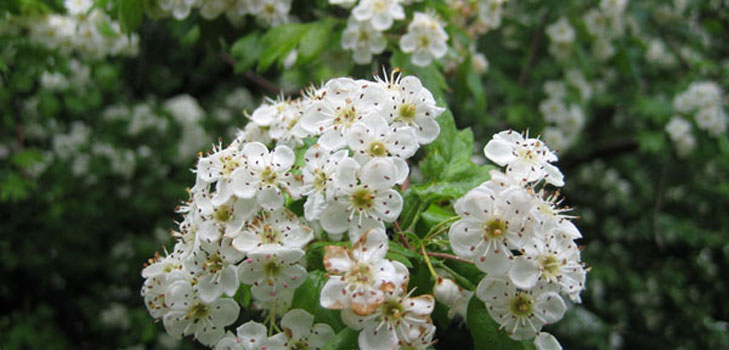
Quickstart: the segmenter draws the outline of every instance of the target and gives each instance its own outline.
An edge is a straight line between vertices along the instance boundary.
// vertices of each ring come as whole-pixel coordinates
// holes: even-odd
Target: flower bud
[[[436,300],[442,303],[450,306],[455,304],[458,300],[460,296],[460,288],[452,279],[440,277],[439,278],[434,287],[434,293]]]

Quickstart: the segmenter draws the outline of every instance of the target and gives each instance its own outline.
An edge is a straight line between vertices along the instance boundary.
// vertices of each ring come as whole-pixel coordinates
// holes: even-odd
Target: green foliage
[[[489,315],[483,302],[476,298],[472,298],[468,306],[467,319],[467,323],[474,342],[474,348],[477,350],[522,350],[533,349],[533,345],[527,342],[520,342],[510,339],[507,335],[505,331],[499,330],[499,326]]]

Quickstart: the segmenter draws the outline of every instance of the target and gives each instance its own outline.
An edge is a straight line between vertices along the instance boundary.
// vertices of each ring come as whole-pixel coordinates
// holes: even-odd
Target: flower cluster
[[[490,180],[473,189],[455,203],[454,207],[460,218],[450,228],[449,235],[451,247],[458,256],[472,260],[478,268],[488,275],[478,283],[476,294],[486,305],[490,315],[511,338],[519,340],[536,338],[543,325],[561,320],[566,308],[562,295],[568,296],[572,301],[580,302],[580,293],[584,288],[586,270],[580,260],[580,250],[574,240],[582,236],[567,213],[568,209],[558,207],[561,202],[557,194],[547,191],[546,185],[563,186],[562,173],[552,164],[558,157],[539,140],[511,131],[505,131],[495,135],[484,148],[486,157],[505,168],[504,172],[493,169]]]
[[[223,14],[227,17],[230,22],[234,24],[242,24],[247,14],[253,16],[260,22],[268,26],[276,26],[289,21],[289,13],[291,9],[291,0],[177,0],[157,0],[156,5],[161,13],[165,15],[171,16],[178,20],[182,20],[188,17],[194,8],[198,8],[201,16],[205,19],[212,20]]]
[[[101,59],[108,56],[135,56],[138,51],[138,36],[134,34],[127,35],[121,32],[119,23],[113,20],[100,9],[91,7],[95,4],[90,0],[66,0],[64,4],[68,14],[51,14],[38,18],[32,17],[19,19],[20,28],[28,28],[31,40],[39,44],[52,49],[57,49],[66,54],[77,52],[93,59]]]
[[[687,116],[693,115],[698,128],[708,132],[712,137],[718,137],[726,131],[727,123],[727,116],[723,107],[722,96],[723,92],[718,84],[708,81],[703,82],[696,82],[690,85],[687,90],[675,96],[673,103],[674,111],[679,114]]]
[[[330,0],[331,4],[348,7],[352,7],[352,12],[342,36],[342,47],[353,52],[353,58],[357,64],[366,64],[371,62],[372,55],[382,53],[387,45],[387,41],[383,33],[393,27],[394,22],[398,20],[404,20],[406,16],[403,6],[407,2],[402,0]],[[403,52],[412,54],[412,63],[419,66],[426,66],[436,59],[442,58],[446,53],[448,48],[447,43],[449,36],[445,31],[443,25],[433,13],[415,12],[412,19],[407,28],[407,33],[400,37],[399,44]]]
[[[582,107],[578,104],[574,103],[567,105],[568,87],[563,81],[549,81],[544,84],[543,90],[548,97],[540,103],[539,108],[545,120],[549,124],[543,131],[544,141],[554,149],[563,150],[568,148],[575,140],[584,127],[585,121],[585,117]]]
[[[404,265],[383,258],[389,246],[384,224],[395,221],[402,209],[403,197],[393,188],[407,179],[410,170],[406,161],[421,145],[431,142],[439,135],[439,126],[434,119],[444,111],[417,78],[400,76],[394,73],[372,81],[343,78],[332,79],[319,88],[310,88],[304,98],[268,100],[249,115],[250,121],[229,146],[216,146],[210,153],[199,158],[196,169],[196,183],[190,190],[190,199],[177,209],[183,218],[174,234],[177,240],[172,252],[163,257],[155,257],[143,272],[145,282],[142,292],[151,315],[162,320],[169,334],[176,336],[192,335],[203,344],[231,350],[244,339],[260,336],[261,325],[242,325],[236,335],[224,335],[224,329],[237,319],[240,307],[232,298],[242,283],[250,286],[254,305],[268,311],[270,321],[290,307],[294,291],[308,277],[303,262],[304,250],[314,238],[314,231],[322,229],[334,239],[347,233],[352,243],[351,249],[339,246],[326,247],[325,263],[332,276],[322,290],[321,306],[342,310],[343,321],[355,329],[361,329],[360,346],[375,349],[403,344],[430,344],[434,330],[429,316],[434,306],[433,296],[410,297],[407,288],[409,274]],[[183,99],[165,106],[180,118],[196,118],[195,109]],[[287,202],[304,201],[301,217],[287,208]],[[260,339],[269,348],[277,346],[276,339]],[[307,338],[320,346],[320,338]]]

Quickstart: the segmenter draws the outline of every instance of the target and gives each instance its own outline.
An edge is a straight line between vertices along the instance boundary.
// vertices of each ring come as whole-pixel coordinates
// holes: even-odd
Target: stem
[[[421,250],[426,264],[434,280],[437,281],[439,277],[435,271],[432,265],[429,257],[428,254],[425,249],[425,245],[421,245]]]
[[[275,322],[276,318],[275,315],[276,301],[274,298],[271,305],[271,309],[268,316],[269,320],[268,334],[270,338],[273,334],[274,327],[276,327]]]
[[[396,221],[394,221],[394,227],[400,238],[405,247],[410,250],[414,250],[413,249],[409,244],[407,241],[407,239],[401,229],[398,222]]]
[[[457,220],[461,218],[458,216],[453,216],[449,218],[440,222],[431,228],[427,234],[425,235],[424,240],[427,241],[431,239],[441,233],[446,226],[445,225]]]
[[[454,255],[443,253],[431,252],[427,252],[427,255],[437,257],[454,260],[457,261],[470,264],[474,264],[475,263],[471,261]]]

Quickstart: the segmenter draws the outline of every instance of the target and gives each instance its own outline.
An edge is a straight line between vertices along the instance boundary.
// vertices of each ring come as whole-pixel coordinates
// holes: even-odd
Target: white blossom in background
[[[575,39],[575,31],[574,29],[566,17],[561,17],[557,22],[553,23],[546,27],[546,33],[549,38],[553,41],[559,43],[572,43]]]
[[[382,53],[386,49],[387,42],[382,32],[375,29],[369,21],[359,21],[351,16],[347,23],[347,26],[343,32],[341,41],[343,49],[352,51],[354,60],[357,64],[367,64],[371,62],[373,55]]]
[[[503,6],[508,0],[478,0],[478,13],[477,18],[486,28],[486,30],[497,29],[501,24],[503,13]]]
[[[412,54],[411,61],[418,66],[426,66],[436,59],[442,58],[446,53],[448,49],[447,43],[448,36],[439,20],[432,15],[420,12],[416,12],[407,29],[407,33],[400,38],[399,44],[403,52]]]
[[[692,126],[690,122],[678,116],[674,116],[665,127],[667,133],[674,144],[679,155],[685,156],[691,153],[696,148],[696,141],[691,131],[692,130]]]
[[[193,7],[198,4],[198,0],[159,0],[158,3],[160,9],[171,14],[175,19],[180,20],[184,19],[188,17]]]
[[[525,182],[532,182],[539,181],[543,179],[552,185],[559,186],[563,186],[563,176],[559,169],[550,163],[557,161],[557,155],[550,151],[543,142],[538,139],[531,138],[527,138],[516,132],[509,130],[496,134],[492,140],[485,146],[484,150],[485,156],[499,165],[507,167],[506,172],[510,175]]]
[[[726,112],[723,107],[722,95],[723,93],[719,85],[710,81],[693,82],[686,90],[676,95],[673,101],[673,106],[675,111],[687,117],[693,116],[698,128],[708,132],[712,137],[718,137],[726,132],[728,118]],[[688,153],[695,141],[688,141],[692,138],[680,136],[687,134],[682,130],[686,127],[679,127],[677,123],[670,127],[667,124],[667,130],[676,144],[684,144],[678,148],[684,150],[679,153],[685,154]],[[675,129],[673,132],[668,129]]]
[[[374,29],[380,31],[384,31],[390,28],[393,24],[395,20],[401,20],[405,18],[405,13],[400,0],[361,0],[352,10],[352,17],[359,21],[369,21]]]

